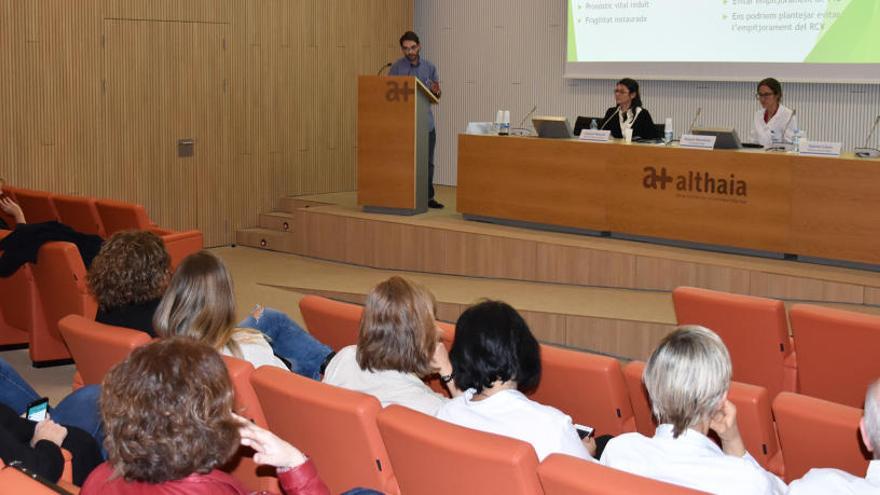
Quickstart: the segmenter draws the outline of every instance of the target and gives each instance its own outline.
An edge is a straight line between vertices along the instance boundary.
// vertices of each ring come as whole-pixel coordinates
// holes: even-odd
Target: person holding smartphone
[[[14,410],[4,404],[0,404],[0,457],[7,466],[17,461],[25,468],[54,483],[60,479],[65,463],[61,449],[67,449],[72,455],[73,481],[75,485],[81,486],[90,473],[101,463],[103,459],[96,439],[79,428],[62,426],[48,416],[39,422],[20,417]],[[44,411],[48,411],[48,406],[44,403]]]

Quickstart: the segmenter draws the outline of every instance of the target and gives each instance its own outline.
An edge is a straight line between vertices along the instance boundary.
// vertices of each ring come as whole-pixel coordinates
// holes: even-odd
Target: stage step
[[[294,229],[294,213],[279,211],[274,211],[266,213],[261,213],[259,217],[259,227],[262,228],[282,232],[292,232]]]
[[[279,197],[277,210],[283,212],[292,213],[296,210],[302,208],[309,208],[315,206],[325,206],[331,203],[322,202],[311,200],[306,200],[296,196]]]
[[[296,239],[293,233],[264,228],[247,228],[236,231],[236,243],[243,246],[247,246],[255,248],[288,253],[295,253],[296,247]]]

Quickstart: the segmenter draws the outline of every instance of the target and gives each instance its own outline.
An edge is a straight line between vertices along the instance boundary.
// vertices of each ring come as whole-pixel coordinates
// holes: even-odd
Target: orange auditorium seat
[[[374,397],[315,381],[278,368],[263,366],[253,374],[252,383],[265,413],[271,430],[313,459],[322,478],[334,494],[358,487],[370,488],[390,494],[400,494],[394,473],[376,424],[376,417],[382,406]]]
[[[357,344],[358,340],[360,320],[363,312],[363,307],[359,305],[337,301],[320,296],[306,295],[299,301],[299,307],[308,331],[318,340],[336,351],[344,347]]]
[[[796,365],[794,349],[789,336],[784,304],[777,300],[721,292],[689,287],[678,287],[673,292],[673,300],[678,324],[696,324],[704,326],[717,333],[728,348],[733,365],[733,380],[765,387],[773,399],[781,391],[796,391]]]
[[[107,237],[106,233],[97,210],[95,198],[88,197],[67,195],[53,195],[52,197],[61,222],[82,233],[97,235],[103,238]]]
[[[737,422],[746,448],[753,457],[766,469],[781,476],[785,471],[777,435],[771,414],[769,395],[763,387],[736,382],[732,382],[727,396],[737,408]],[[654,436],[656,423],[653,415],[648,394],[642,379],[646,363],[641,361],[633,361],[626,366],[624,372],[639,432],[646,436]]]
[[[614,358],[541,344],[542,377],[539,386],[530,397],[536,401],[557,408],[571,416],[574,422],[593,427],[597,435],[618,435],[625,432],[635,431],[635,419],[619,362]]]
[[[545,495],[609,495],[632,494],[672,495],[695,495],[703,492],[642,477],[570,456],[559,454],[552,454],[543,461],[537,470]]]
[[[0,330],[0,346],[7,347],[27,345],[29,341],[29,333],[38,319],[36,314],[37,308],[37,293],[32,271],[30,264],[26,264],[18,269],[12,276],[0,279]],[[0,231],[0,240],[12,231]]]
[[[880,363],[875,356],[875,350],[880,348],[880,316],[845,311],[810,305],[795,305],[790,308],[789,313],[793,336],[798,350],[798,389],[799,393],[859,408],[863,407],[867,386],[880,376]]]
[[[16,200],[21,208],[28,223],[36,223],[52,221],[59,221],[59,216],[51,195],[48,192],[16,188],[14,191]]]
[[[634,415],[636,430],[643,435],[653,437],[657,425],[647,391],[643,381],[643,374],[646,363],[642,361],[632,361],[623,367],[623,373]]]
[[[458,426],[398,405],[391,405],[378,414],[378,425],[397,477],[401,492],[408,495],[431,495],[469,493],[496,493],[510,495],[535,495],[543,493],[537,475],[537,457],[531,445],[519,440]]]
[[[145,209],[142,205],[107,199],[101,199],[96,201],[96,207],[101,220],[104,226],[105,232],[109,237],[119,231],[128,230],[149,230],[156,226],[150,221]]]
[[[111,236],[117,232],[125,230],[148,230],[161,237],[171,258],[171,269],[175,269],[185,257],[202,249],[204,242],[202,233],[197,230],[182,231],[178,232],[160,228],[151,222],[143,206],[124,202],[106,199],[96,200],[96,207],[107,236]]]
[[[859,423],[863,413],[860,409],[794,393],[781,393],[773,402],[773,409],[786,468],[784,478],[787,483],[802,477],[812,468],[838,468],[859,477],[865,477],[870,457],[860,439]]]
[[[51,484],[48,486],[28,476],[17,469],[4,465],[0,460],[0,487],[2,487],[2,493],[17,494],[40,495],[54,495],[67,493],[74,494],[78,494],[80,490],[68,481],[61,481],[57,484]]]
[[[87,289],[85,277],[86,271],[78,250],[74,244],[65,242],[50,242],[42,246],[39,251],[37,261],[32,267],[42,311],[41,317],[46,324],[41,332],[39,326],[35,326],[30,334],[30,357],[36,363],[67,359],[71,357],[58,328],[58,321],[65,316],[72,314],[79,315],[89,319],[94,319],[97,309],[97,303]]]
[[[223,356],[234,391],[235,412],[263,428],[268,428],[265,415],[251,382],[254,368],[250,362],[230,356]],[[274,469],[268,466],[259,466],[252,460],[253,450],[246,447],[240,447],[237,453],[222,469],[240,480],[249,491],[257,492],[264,491],[275,493],[281,493]]]
[[[148,334],[137,330],[102,324],[78,315],[73,314],[64,317],[58,323],[59,329],[68,347],[76,365],[82,385],[97,384],[101,383],[106,373],[116,364],[122,361],[136,348],[150,342],[151,338]]]

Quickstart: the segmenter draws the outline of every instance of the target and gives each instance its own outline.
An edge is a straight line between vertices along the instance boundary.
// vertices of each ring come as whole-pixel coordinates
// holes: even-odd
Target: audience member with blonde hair
[[[157,341],[137,349],[124,361],[113,368],[104,379],[100,404],[105,427],[108,460],[91,474],[82,489],[81,494],[123,495],[127,494],[152,495],[184,493],[245,495],[245,489],[233,476],[218,470],[243,444],[256,450],[254,461],[277,467],[279,481],[286,495],[324,495],[330,492],[318,476],[314,465],[295,447],[233,413],[233,390],[225,364],[213,348],[188,338],[172,338]]]
[[[648,361],[644,374],[644,381],[659,425],[652,439],[635,432],[623,434],[609,441],[601,458],[602,464],[639,475],[712,493],[723,494],[769,494],[784,493],[787,487],[779,478],[764,470],[745,449],[736,421],[736,408],[727,398],[732,371],[729,353],[719,337],[712,331],[700,326],[688,325],[680,327],[663,339]],[[721,440],[721,448],[706,435],[712,429]]]
[[[867,391],[863,416],[860,422],[860,436],[867,450],[873,454],[873,460],[870,461],[865,478],[859,477],[838,469],[826,468],[812,468],[802,479],[793,481],[789,488],[789,493],[793,495],[855,494],[880,494],[880,379],[871,384]]]
[[[438,372],[454,396],[460,394],[452,382],[452,367],[434,318],[435,310],[435,298],[426,288],[395,275],[374,287],[368,295],[360,325],[358,344],[341,349],[327,366],[324,382],[373,395],[385,406],[392,404],[402,405],[434,416],[448,398],[434,392],[421,379]]]
[[[250,362],[256,367],[267,365],[288,369],[288,365],[277,356],[283,357],[290,365],[291,370],[308,377],[317,378],[321,364],[330,354],[330,350],[288,319],[286,325],[273,321],[265,315],[259,315],[259,322],[254,317],[247,320],[263,327],[247,328],[235,324],[236,306],[232,278],[222,261],[211,253],[203,251],[187,256],[178,267],[154,316],[154,327],[160,337],[187,336],[209,345],[223,354],[240,358]]]
[[[103,244],[99,253],[92,262],[87,274],[88,288],[100,305],[95,320],[101,323],[139,330],[155,336],[152,320],[161,299],[169,283],[170,277],[170,256],[166,250],[163,242],[154,232],[130,230],[115,233]]]

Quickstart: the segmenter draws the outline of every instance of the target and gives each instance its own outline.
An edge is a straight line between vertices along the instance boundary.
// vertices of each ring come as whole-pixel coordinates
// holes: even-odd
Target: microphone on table
[[[380,76],[385,70],[386,69],[392,66],[392,62],[388,62],[379,69],[376,74],[378,76]]]
[[[863,158],[875,158],[880,157],[880,150],[869,146],[871,140],[880,122],[880,114],[875,119],[871,129],[866,139],[863,147],[854,149],[856,156]]]
[[[779,145],[775,145],[772,141],[772,130],[771,133],[771,145],[764,150],[767,151],[785,151],[785,132],[794,117],[795,117],[797,110],[793,109],[791,114],[782,129],[782,133],[781,140]]]
[[[692,134],[693,130],[694,127],[697,121],[701,114],[701,107],[698,107],[690,125],[688,128],[688,134]]]
[[[796,115],[797,110],[793,108],[792,113],[786,122],[782,130],[781,142],[785,145],[785,133],[788,128],[789,125],[793,119]]]
[[[537,108],[537,104],[536,103],[533,107],[526,115],[521,121],[518,126],[518,128],[521,128],[528,119],[530,117],[536,112]]]
[[[620,113],[620,108],[618,105],[614,113],[606,119],[605,120],[599,130],[604,130],[607,125],[611,120],[614,117]]]

